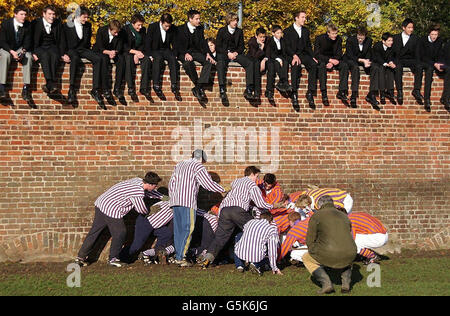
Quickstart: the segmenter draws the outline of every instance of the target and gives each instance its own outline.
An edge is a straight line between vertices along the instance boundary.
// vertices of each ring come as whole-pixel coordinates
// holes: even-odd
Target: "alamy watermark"
[[[367,286],[371,288],[374,287],[381,287],[381,268],[380,264],[372,263],[367,266],[367,271],[372,273],[370,273],[367,277],[367,281],[366,282]]]
[[[190,156],[195,148],[202,148],[208,154],[208,162],[229,163],[258,163],[263,173],[274,173],[278,170],[279,164],[279,140],[280,128],[275,126],[269,127],[253,127],[233,126],[221,127],[203,123],[202,119],[195,119],[193,127],[177,127],[172,131],[171,138],[176,141],[171,150],[171,157],[174,162],[178,162]]]
[[[77,287],[81,287],[81,267],[76,263],[71,263],[67,265],[66,270],[67,272],[71,272],[66,279],[66,285],[71,288]]]

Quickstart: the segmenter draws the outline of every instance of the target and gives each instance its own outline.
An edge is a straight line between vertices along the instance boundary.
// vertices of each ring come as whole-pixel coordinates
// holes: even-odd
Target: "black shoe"
[[[120,90],[116,89],[113,91],[113,95],[117,97],[119,99],[125,98],[124,97],[124,96],[122,92]]]
[[[314,98],[314,93],[312,91],[308,91],[306,94],[306,98],[309,103],[309,107],[312,109],[315,109],[316,108]]]
[[[278,82],[275,87],[280,93],[284,93],[288,91],[286,91],[286,87],[283,83],[279,82]]]
[[[202,100],[206,99],[206,97],[207,97],[205,92],[203,88],[199,87],[198,89],[200,96]]]
[[[398,90],[397,93],[397,101],[399,105],[403,105],[403,92],[402,90]]]
[[[49,86],[48,85],[49,94],[57,94],[58,92],[58,88],[52,84]]]
[[[380,91],[380,103],[383,105],[387,104],[386,103],[385,93],[382,91]]]
[[[89,265],[89,263],[84,259],[77,257],[74,262],[75,263],[79,265],[81,267],[85,267]]]
[[[283,83],[279,83],[277,88],[281,93],[285,92],[283,93],[291,93],[293,90],[291,86],[286,82],[281,82]]]
[[[441,104],[443,104],[446,108],[449,107],[450,107],[450,98],[441,97],[440,100]]]
[[[244,99],[245,98],[248,100],[253,100],[253,93],[251,89],[250,88],[246,88],[243,95],[244,95]]]
[[[97,90],[92,90],[91,89],[90,94],[94,99],[98,104],[99,102],[99,104],[103,102],[102,98],[100,94]]]
[[[274,92],[269,90],[266,90],[265,93],[265,97],[271,102],[275,101],[274,100]]]
[[[322,91],[322,101],[325,107],[326,106],[330,106],[329,100],[327,94],[327,92],[326,91]]]
[[[419,105],[423,105],[424,104],[423,101],[424,97],[421,95],[420,91],[416,90],[413,90],[412,93],[412,95],[416,100]]]
[[[222,86],[220,87],[219,88],[220,97],[222,101],[226,101],[227,99],[226,88]]]
[[[195,97],[199,100],[203,99],[202,98],[200,93],[199,88],[195,87],[191,89],[192,92],[194,96]]]
[[[256,100],[260,100],[261,96],[261,93],[260,92],[255,90],[254,92],[253,90],[253,100],[258,101]]]
[[[345,102],[348,102],[348,96],[346,92],[342,90],[341,90],[337,93],[336,97],[341,100]]]
[[[31,96],[31,92],[29,86],[25,85],[24,86],[22,90],[22,95],[21,93],[23,100],[26,100],[24,101],[28,102],[32,100]]]
[[[394,105],[397,105],[397,103],[396,103],[393,91],[388,91],[385,93],[385,97]]]
[[[159,95],[162,94],[162,90],[160,85],[153,85],[153,90],[154,88],[155,93]]]
[[[171,84],[171,90],[173,94],[178,94],[178,89],[177,84]]]
[[[136,90],[135,88],[128,88],[128,95],[133,98],[136,98],[137,97]]]
[[[298,100],[298,95],[297,93],[293,93],[291,98],[292,102],[292,105],[295,111],[298,112],[300,111],[300,106]]]
[[[105,97],[108,101],[109,100],[113,99],[113,97],[110,90],[106,90],[104,91],[103,92],[104,99]]]
[[[73,104],[76,102],[76,95],[74,90],[73,89],[69,89],[68,96],[68,103]]]
[[[425,111],[430,112],[431,112],[431,103],[430,99],[425,99],[424,102],[424,107]]]
[[[6,98],[6,92],[3,84],[0,88],[0,99],[2,99]]]
[[[374,93],[370,92],[369,92],[365,99],[365,100],[373,106],[378,106],[379,102],[377,101],[375,96]]]
[[[150,96],[150,91],[147,89],[142,89],[142,88],[138,91],[147,98],[150,98],[151,94]]]
[[[46,84],[42,86],[42,89],[44,93],[49,94],[50,92],[50,91],[47,84]]]

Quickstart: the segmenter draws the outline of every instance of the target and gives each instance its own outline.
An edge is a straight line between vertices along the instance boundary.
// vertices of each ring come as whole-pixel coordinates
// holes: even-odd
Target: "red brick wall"
[[[88,94],[91,81],[91,68],[88,63],[82,79],[78,108],[74,108],[59,100],[52,100],[42,93],[43,75],[39,68],[33,84],[34,109],[21,99],[21,66],[10,72],[13,88],[9,93],[13,104],[0,105],[0,261],[44,255],[74,255],[91,224],[95,199],[111,185],[122,180],[142,175],[153,169],[163,177],[163,184],[167,184],[175,163],[172,152],[182,136],[186,137],[200,129],[204,133],[203,146],[211,143],[211,131],[223,137],[223,162],[207,162],[206,169],[219,173],[225,186],[242,175],[244,167],[251,164],[268,165],[259,155],[249,154],[248,144],[243,149],[248,155],[240,162],[241,150],[237,150],[237,157],[227,155],[227,133],[236,132],[239,138],[247,131],[259,137],[259,144],[265,145],[264,130],[268,136],[267,147],[270,154],[272,138],[275,150],[271,154],[278,178],[287,193],[303,189],[309,184],[347,189],[354,198],[354,211],[366,211],[380,218],[389,229],[392,243],[397,247],[441,248],[449,245],[449,211],[445,197],[450,196],[450,115],[439,102],[443,81],[436,77],[433,84],[432,113],[426,113],[411,97],[413,78],[409,72],[404,76],[406,102],[402,106],[382,105],[378,112],[363,100],[368,88],[368,76],[362,75],[360,96],[357,109],[348,108],[335,98],[338,80],[336,73],[330,74],[328,83],[331,106],[326,108],[321,104],[320,95],[316,98],[317,110],[310,109],[304,99],[306,74],[302,78],[300,90],[301,106],[300,114],[294,111],[289,100],[276,93],[276,105],[270,105],[264,97],[261,104],[250,104],[241,96],[245,87],[243,68],[230,67],[229,76],[234,82],[228,87],[229,107],[223,106],[218,96],[217,75],[212,91],[207,91],[208,103],[202,106],[190,93],[191,83],[181,69],[181,101],[176,101],[170,91],[167,71],[163,83],[167,101],[162,101],[152,92],[152,103],[140,95],[137,104],[127,97],[127,105],[108,106],[102,110]],[[62,80],[62,92],[67,95],[69,70],[66,65]],[[194,149],[194,138],[186,143],[188,152]],[[208,153],[211,159],[217,151]]]

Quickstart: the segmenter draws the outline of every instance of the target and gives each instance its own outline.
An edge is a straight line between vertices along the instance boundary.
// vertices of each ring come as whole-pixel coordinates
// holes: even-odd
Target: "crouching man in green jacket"
[[[351,227],[351,223],[347,216],[336,209],[330,196],[326,195],[319,199],[318,204],[319,210],[310,218],[306,240],[308,251],[303,257],[303,263],[307,269],[317,281],[321,283],[322,289],[317,293],[321,294],[334,292],[334,287],[324,267],[328,267],[334,269],[343,269],[341,276],[342,282],[341,292],[346,293],[350,291],[350,286],[352,270],[351,271],[352,264],[357,254],[357,248],[352,236]]]

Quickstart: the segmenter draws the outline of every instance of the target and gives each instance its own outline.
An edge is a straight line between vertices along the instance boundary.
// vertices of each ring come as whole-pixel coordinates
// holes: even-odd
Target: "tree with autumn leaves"
[[[293,14],[301,9],[307,12],[308,19],[307,24],[311,31],[313,43],[316,36],[326,31],[326,24],[331,21],[338,26],[341,34],[353,34],[359,25],[365,25],[374,39],[378,40],[384,32],[389,31],[396,34],[401,30],[400,25],[406,14],[414,16],[416,0],[381,0],[375,1],[363,0],[243,0],[243,27],[246,40],[253,36],[257,27],[264,26],[269,32],[273,25],[277,24],[285,28],[294,22]],[[157,21],[162,13],[168,12],[174,17],[175,25],[181,25],[187,20],[186,13],[189,9],[195,8],[202,13],[202,20],[205,25],[205,32],[207,36],[215,37],[218,29],[224,25],[224,18],[229,11],[236,12],[238,8],[239,0],[183,0],[175,1],[159,0],[151,1],[129,0],[39,0],[0,0],[0,20],[11,16],[15,6],[22,4],[30,8],[30,19],[41,16],[42,8],[48,4],[53,4],[57,9],[59,15],[64,21],[72,14],[77,5],[83,5],[91,9],[91,18],[94,34],[100,26],[107,24],[111,19],[116,19],[123,23],[127,22],[132,15],[137,12],[142,14],[146,19],[147,23]],[[430,5],[429,9],[425,8],[430,21],[420,20],[420,31],[427,28],[421,25],[433,22],[441,23],[444,27],[444,35],[448,35],[449,25],[448,17],[442,14],[442,8]],[[435,0],[442,1],[444,6],[450,2],[444,0]]]

